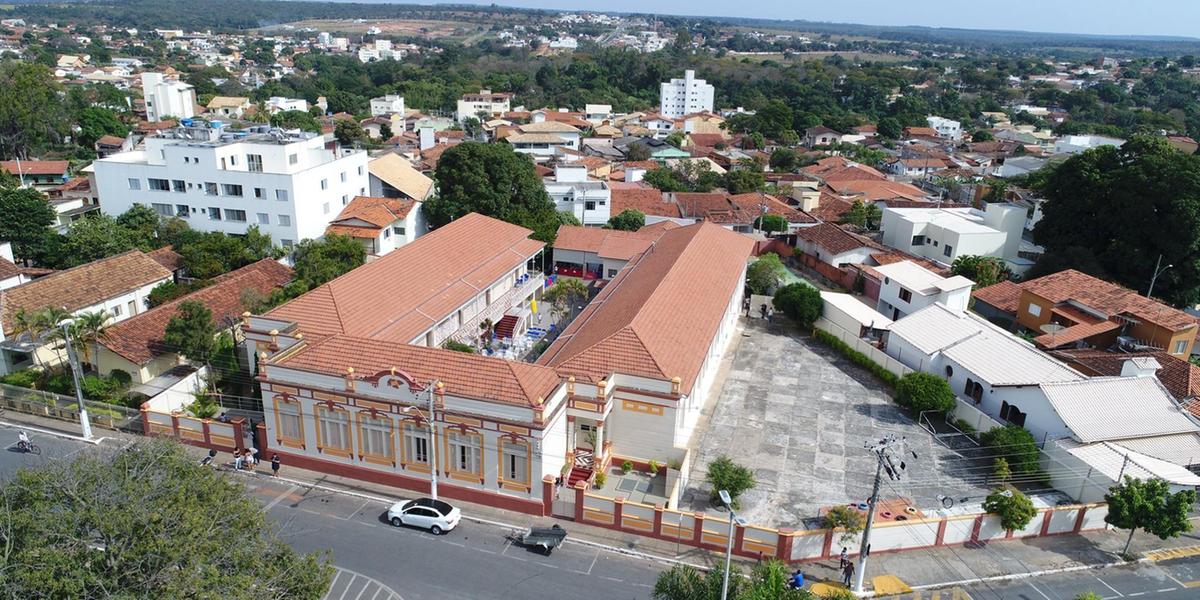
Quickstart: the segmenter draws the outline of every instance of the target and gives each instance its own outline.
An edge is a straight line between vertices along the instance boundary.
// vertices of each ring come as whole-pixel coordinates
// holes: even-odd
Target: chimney
[[[1121,373],[1121,377],[1149,377],[1154,376],[1161,366],[1155,358],[1147,356],[1130,358],[1123,361]]]
[[[429,149],[435,145],[433,128],[429,127],[424,127],[419,130],[419,149],[422,151]]]

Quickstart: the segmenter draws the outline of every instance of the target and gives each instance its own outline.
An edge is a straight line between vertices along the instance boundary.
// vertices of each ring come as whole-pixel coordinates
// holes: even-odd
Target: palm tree
[[[46,307],[34,314],[34,319],[38,323],[40,331],[44,332],[46,339],[55,342],[63,341],[63,333],[59,325],[64,320],[72,315],[64,308]],[[65,361],[62,353],[62,348],[56,343],[54,350],[61,365]]]
[[[573,306],[587,299],[589,292],[588,286],[579,279],[567,277],[561,277],[558,282],[544,293],[543,300],[550,302],[559,314],[570,314]]]
[[[494,333],[494,323],[490,318],[486,318],[480,323],[481,339],[485,347],[490,346]]]
[[[106,330],[111,317],[109,312],[102,310],[80,313],[76,318],[72,330],[72,340],[81,354],[83,363],[90,364],[93,356],[92,352],[94,345],[106,337]]]

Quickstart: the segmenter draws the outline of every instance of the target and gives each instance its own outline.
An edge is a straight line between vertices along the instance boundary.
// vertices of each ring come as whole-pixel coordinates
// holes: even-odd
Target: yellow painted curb
[[[833,594],[837,592],[848,589],[839,585],[823,583],[813,583],[811,586],[809,591],[814,595],[820,597],[825,597]]]
[[[1200,546],[1185,547],[1161,550],[1154,551],[1146,553],[1146,559],[1152,561],[1157,561],[1188,557],[1200,555]]]
[[[912,588],[906,584],[896,576],[889,574],[884,574],[872,578],[873,587],[877,595],[892,595],[912,592]]]

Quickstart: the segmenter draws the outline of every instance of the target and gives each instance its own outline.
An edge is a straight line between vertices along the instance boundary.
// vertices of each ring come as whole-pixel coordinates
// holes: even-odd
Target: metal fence
[[[0,407],[6,409],[59,420],[78,422],[79,418],[76,398],[50,392],[0,384]],[[117,405],[89,400],[85,400],[91,424],[94,426],[140,434],[144,432],[140,410]]]

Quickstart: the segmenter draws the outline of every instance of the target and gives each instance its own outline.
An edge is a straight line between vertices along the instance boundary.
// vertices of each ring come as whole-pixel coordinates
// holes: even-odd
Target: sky
[[[1200,37],[1200,0],[1008,0],[993,3],[964,0],[754,0],[742,3],[724,0],[531,0],[496,0],[497,4],[515,7],[673,14],[682,15],[751,17],[778,19],[792,19],[877,25],[901,25],[1117,35],[1158,35]],[[444,3],[467,3],[471,0],[423,0]]]

